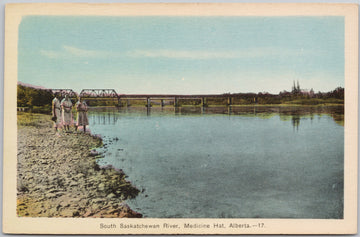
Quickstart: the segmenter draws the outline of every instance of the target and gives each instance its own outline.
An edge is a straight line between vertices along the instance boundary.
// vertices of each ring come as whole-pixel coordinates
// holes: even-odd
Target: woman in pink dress
[[[71,126],[73,122],[72,113],[72,108],[73,104],[72,104],[71,100],[67,94],[66,94],[64,99],[61,101],[62,115],[62,120],[63,124],[67,131],[69,131],[70,127],[70,124]]]
[[[84,100],[80,97],[79,96],[79,100],[76,104],[77,114],[77,116],[76,131],[79,126],[83,126],[83,131],[86,132],[86,125],[88,125],[89,124],[87,115],[88,107]]]

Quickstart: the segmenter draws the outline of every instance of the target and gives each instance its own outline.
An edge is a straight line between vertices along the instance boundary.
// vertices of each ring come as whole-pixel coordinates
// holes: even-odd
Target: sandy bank
[[[61,137],[55,135],[49,115],[19,113],[18,118],[18,161],[17,188],[18,192],[17,199],[17,212],[19,216],[40,217],[141,217],[141,214],[134,212],[125,204],[125,200],[136,196],[139,191],[125,180],[125,174],[110,168],[100,168],[96,162],[96,157],[91,155],[90,149],[101,145],[101,140],[88,134],[78,133],[63,133]]]

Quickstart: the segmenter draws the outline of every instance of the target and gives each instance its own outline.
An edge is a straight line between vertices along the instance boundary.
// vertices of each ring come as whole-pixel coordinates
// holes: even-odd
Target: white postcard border
[[[356,4],[295,4],[279,3],[275,4],[267,3],[248,4],[242,3],[223,3],[149,4],[102,4],[64,3],[58,4],[32,3],[30,4],[10,4],[6,5],[5,23],[4,121],[3,200],[3,232],[8,233],[68,234],[330,234],[349,234],[357,232],[357,177],[358,135],[358,9]],[[345,137],[345,164],[344,169],[345,177],[344,220],[300,219],[155,219],[149,218],[137,219],[53,218],[33,218],[16,216],[16,174],[17,140],[16,107],[17,63],[17,51],[18,29],[21,19],[24,15],[114,15],[131,16],[135,15],[202,16],[212,16],[216,15],[237,16],[319,16],[324,15],[345,17]],[[140,228],[120,228],[120,223],[146,225],[158,224],[162,227],[158,229]],[[201,226],[209,224],[212,228],[183,228],[185,223],[197,224]],[[245,227],[237,228],[217,228],[223,224],[227,226],[231,223],[236,223]],[[163,228],[165,223],[172,225],[179,225],[181,228]],[[106,225],[116,224],[117,228],[101,228],[101,224]],[[255,228],[245,228],[246,224]]]

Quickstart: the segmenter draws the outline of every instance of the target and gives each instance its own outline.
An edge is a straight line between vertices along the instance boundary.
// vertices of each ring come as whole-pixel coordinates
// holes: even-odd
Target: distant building
[[[308,90],[310,89],[301,89],[300,92],[302,95],[307,95],[311,97],[314,97],[315,93],[314,93],[313,89]]]
[[[295,85],[295,81],[293,81],[292,94],[295,94],[306,95],[310,97],[314,97],[315,93],[314,93],[313,89],[301,89],[300,86],[299,81],[297,81],[297,85]]]

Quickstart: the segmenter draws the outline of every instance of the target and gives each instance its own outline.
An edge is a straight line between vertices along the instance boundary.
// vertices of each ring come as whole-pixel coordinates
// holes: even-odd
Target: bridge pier
[[[176,97],[174,97],[174,107],[178,107],[179,106],[178,103],[178,98]]]
[[[161,99],[161,107],[164,107],[164,101],[165,100]]]
[[[232,97],[228,97],[227,100],[227,106],[231,106],[232,104]]]
[[[206,106],[206,97],[202,97],[201,100],[201,106],[204,107]]]
[[[150,97],[147,97],[147,108],[150,108],[151,106],[151,101]]]

